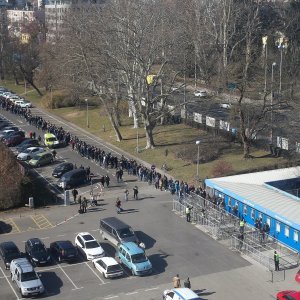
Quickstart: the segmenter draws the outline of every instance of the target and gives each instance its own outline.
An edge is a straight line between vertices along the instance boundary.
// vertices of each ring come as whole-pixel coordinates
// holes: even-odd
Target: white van
[[[188,288],[176,288],[169,290],[165,290],[163,294],[163,300],[201,300],[201,299],[195,292]]]

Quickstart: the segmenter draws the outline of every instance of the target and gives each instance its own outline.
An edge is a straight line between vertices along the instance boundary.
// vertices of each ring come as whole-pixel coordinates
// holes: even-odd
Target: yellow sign
[[[155,76],[156,75],[148,75],[146,79],[148,85],[151,85],[153,83]]]
[[[21,36],[21,42],[22,44],[26,44],[29,43],[30,38],[30,34],[24,33],[22,33]]]

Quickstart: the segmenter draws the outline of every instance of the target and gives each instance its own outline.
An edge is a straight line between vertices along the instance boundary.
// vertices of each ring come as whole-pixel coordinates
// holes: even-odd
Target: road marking
[[[62,237],[66,235],[64,234],[59,234],[61,235],[57,235],[57,237]]]
[[[85,263],[94,274],[101,282],[102,284],[106,284],[102,278],[93,270],[87,262],[85,262]]]
[[[139,293],[136,291],[134,292],[127,293],[124,295],[131,295]]]
[[[116,295],[114,296],[105,297],[104,299],[108,300],[109,299],[118,298],[120,296]]]
[[[14,293],[17,299],[18,300],[20,299],[18,295],[10,282],[7,277],[6,277],[4,272],[2,268],[0,266],[0,269],[6,280]]]
[[[21,231],[17,225],[12,218],[9,219],[11,223],[10,226],[11,224],[13,229],[14,227],[17,231],[17,233],[20,233]],[[15,233],[13,230],[9,233]]]
[[[16,120],[21,124],[22,124],[24,123],[20,120]]]
[[[42,239],[43,240],[51,238],[49,237],[44,237],[40,239]]]
[[[158,288],[159,287],[154,287],[152,288],[146,289],[143,291],[148,291],[157,290]]]
[[[84,287],[77,287],[75,283],[73,281],[63,269],[58,263],[57,265],[59,268],[65,275],[69,280],[74,287],[75,288],[71,290],[74,290],[81,289]]]
[[[50,223],[50,222],[45,216],[41,214],[42,215],[32,215],[30,216],[33,221],[38,227],[40,229],[46,229],[55,227]]]

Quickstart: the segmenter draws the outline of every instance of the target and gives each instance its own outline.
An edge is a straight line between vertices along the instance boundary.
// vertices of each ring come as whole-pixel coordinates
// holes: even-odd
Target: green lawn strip
[[[178,149],[184,148],[188,151],[192,151],[196,153],[197,149],[194,141],[208,134],[196,128],[192,128],[184,124],[157,126],[154,131],[154,139],[157,146],[155,149],[145,149],[146,142],[144,128],[134,129],[130,118],[123,116],[121,124],[128,124],[120,127],[120,129],[123,139],[120,143],[116,141],[115,133],[112,128],[108,118],[101,108],[93,107],[89,107],[89,129],[87,126],[87,121],[86,106],[80,107],[71,107],[55,109],[48,109],[48,111],[61,117],[66,120],[75,124],[93,134],[129,153],[138,157],[143,160],[155,165],[160,169],[165,162],[167,165],[167,172],[176,178],[192,183],[196,173],[196,155],[192,162],[181,159],[175,156]],[[230,164],[235,172],[254,170],[265,167],[283,163],[288,161],[282,158],[267,157],[268,152],[254,149],[251,153],[255,159],[245,160],[242,158],[243,154],[242,147],[232,144],[218,159],[210,162],[199,164],[199,172],[200,178],[211,177],[213,168],[218,161],[223,160]],[[27,98],[38,105],[41,105],[40,99],[35,92],[27,93]],[[24,86],[15,86],[11,83],[11,89],[19,93],[24,92]],[[140,152],[136,153],[137,141],[137,131],[138,133],[138,143]],[[169,154],[166,157],[166,148]]]

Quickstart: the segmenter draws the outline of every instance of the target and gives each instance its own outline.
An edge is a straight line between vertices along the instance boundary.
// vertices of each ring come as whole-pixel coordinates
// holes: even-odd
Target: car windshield
[[[91,242],[86,242],[85,244],[87,249],[90,249],[99,247],[99,243],[96,241],[89,241]]]
[[[10,251],[6,253],[6,257],[9,259],[13,259],[20,256],[19,252],[17,251]]]
[[[51,137],[46,140],[49,142],[53,142],[58,140],[54,137]]]
[[[35,160],[39,160],[40,158],[40,156],[36,155],[35,156],[34,155],[32,159]]]
[[[113,266],[108,266],[107,271],[109,273],[122,271],[122,270],[120,266],[121,265],[111,265]]]
[[[45,253],[46,251],[45,247],[42,245],[35,245],[32,250],[32,252],[37,254],[38,253]]]
[[[125,238],[134,236],[134,233],[132,229],[130,228],[126,228],[118,231],[120,238]]]
[[[55,171],[59,171],[57,172],[62,171],[67,168],[67,165],[60,165],[56,167],[55,170]]]
[[[134,263],[141,263],[147,261],[147,259],[144,253],[139,253],[141,254],[136,254],[131,256],[133,264]]]
[[[21,276],[21,280],[22,282],[34,280],[38,279],[38,277],[36,273],[34,272],[29,272],[25,273],[22,273]]]
[[[68,248],[64,250],[67,256],[68,255],[72,255],[76,254],[76,248],[71,247],[73,248]]]

